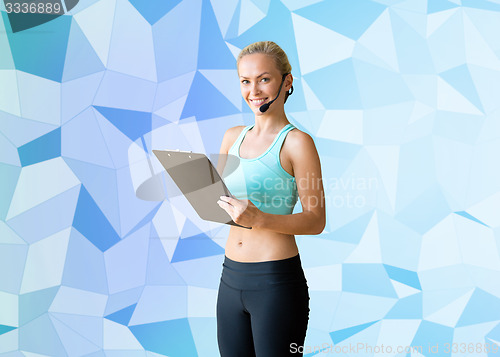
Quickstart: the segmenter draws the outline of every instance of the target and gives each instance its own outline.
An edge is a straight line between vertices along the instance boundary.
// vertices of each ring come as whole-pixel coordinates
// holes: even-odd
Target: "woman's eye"
[[[241,83],[243,84],[247,84],[250,82],[247,80],[242,80]]]
[[[263,83],[264,82],[268,82],[269,80],[269,78],[262,78]]]

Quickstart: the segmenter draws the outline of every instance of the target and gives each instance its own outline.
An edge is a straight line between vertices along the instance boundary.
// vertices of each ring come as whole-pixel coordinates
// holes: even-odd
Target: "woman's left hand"
[[[242,200],[226,196],[220,196],[220,198],[217,202],[221,208],[223,208],[231,217],[234,222],[240,225],[247,227],[253,227],[257,225],[261,217],[262,211],[259,210],[251,201],[246,199]]]

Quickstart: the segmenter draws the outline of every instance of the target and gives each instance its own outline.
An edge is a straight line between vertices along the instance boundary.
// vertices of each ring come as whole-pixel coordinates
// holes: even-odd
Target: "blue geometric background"
[[[327,226],[320,236],[296,236],[310,291],[311,312],[305,346],[306,356],[328,353],[347,356],[381,355],[396,356],[492,356],[493,344],[500,343],[500,38],[500,0],[173,0],[83,0],[68,13],[42,25],[13,34],[4,5],[0,19],[0,354],[7,356],[217,356],[215,309],[217,290],[229,227],[201,220],[150,153],[152,149],[178,148],[212,155],[218,153],[225,130],[234,125],[251,125],[255,119],[240,96],[235,61],[238,52],[251,41],[274,40],[287,52],[293,69],[295,93],[286,104],[288,120],[314,138],[321,160],[327,207]],[[301,212],[300,201],[293,212]]]

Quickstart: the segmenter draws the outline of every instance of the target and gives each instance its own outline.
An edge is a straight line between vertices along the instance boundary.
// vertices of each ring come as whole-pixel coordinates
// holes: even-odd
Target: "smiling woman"
[[[240,78],[242,95],[252,110],[257,109],[262,113],[266,111],[273,102],[277,99],[281,92],[281,89],[286,77],[291,76],[291,66],[288,61],[286,54],[280,47],[270,41],[258,42],[246,47],[239,55],[237,61],[237,65]],[[272,101],[265,95],[269,94],[265,91],[259,93],[260,97],[253,97],[257,92],[251,93],[251,89],[256,89],[250,85],[252,84],[251,78],[244,76],[254,70],[256,66],[262,65],[262,63],[258,63],[259,59],[254,57],[249,59],[248,56],[253,54],[261,55],[259,58],[265,62],[270,60],[275,62],[275,68],[269,72],[267,71],[262,72],[255,78],[254,82],[256,85],[269,83],[272,77],[278,72],[282,75],[279,89],[270,94],[274,97]],[[293,86],[290,85],[290,92],[285,92],[284,103],[293,90]],[[274,89],[264,86],[262,87],[265,89]],[[265,109],[262,108],[263,104]]]
[[[225,255],[217,303],[217,334],[221,356],[301,356],[291,347],[303,345],[309,317],[309,299],[308,288],[294,235],[319,234],[324,229],[326,218],[320,162],[313,139],[289,122],[284,111],[284,103],[293,90],[293,77],[286,53],[275,42],[265,41],[251,44],[242,50],[237,60],[237,66],[242,96],[255,115],[255,125],[232,127],[225,132],[220,151],[221,159],[229,155],[238,158],[238,164],[226,165],[225,159],[219,160],[217,169],[235,198],[222,196],[218,203],[232,218],[234,222],[251,229],[231,226],[225,250]],[[303,212],[291,214],[299,197]],[[299,179],[302,185],[295,184]]]

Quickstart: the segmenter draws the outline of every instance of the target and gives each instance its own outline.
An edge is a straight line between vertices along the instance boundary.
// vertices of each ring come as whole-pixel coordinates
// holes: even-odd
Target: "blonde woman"
[[[301,356],[309,317],[309,293],[294,235],[319,235],[325,227],[326,217],[319,156],[312,138],[292,125],[285,116],[284,105],[289,95],[293,92],[291,69],[286,53],[271,40],[251,44],[242,50],[237,60],[237,66],[242,96],[255,115],[255,124],[248,126],[236,126],[227,130],[222,141],[217,169],[235,198],[223,196],[218,203],[238,224],[252,229],[231,226],[225,249],[225,256],[217,301],[217,332],[219,348],[222,357],[250,356]],[[291,214],[299,197],[303,212]],[[228,156],[237,158],[238,165],[226,165]]]

